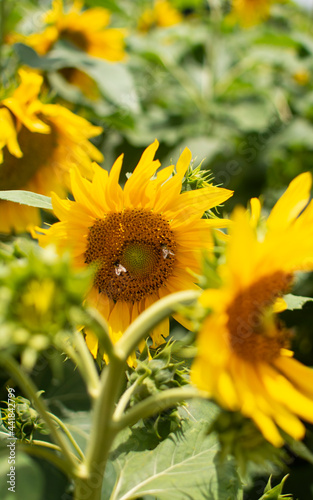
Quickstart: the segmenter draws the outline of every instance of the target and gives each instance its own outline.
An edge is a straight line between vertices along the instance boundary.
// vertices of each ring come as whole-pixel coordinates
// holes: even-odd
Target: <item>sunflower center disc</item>
[[[3,150],[3,162],[0,166],[0,190],[14,190],[23,188],[29,180],[33,178],[37,171],[48,164],[52,157],[55,148],[57,144],[56,137],[56,132],[53,127],[53,125],[49,122],[51,129],[50,134],[45,134],[30,132],[26,127],[22,126],[18,134],[18,140],[23,156],[22,158],[17,158],[10,153],[5,146]],[[44,121],[43,117],[39,116],[42,121]]]
[[[282,272],[277,272],[272,275],[264,278],[254,284],[246,290],[238,294],[228,309],[228,329],[230,333],[230,343],[233,350],[239,357],[255,362],[260,361],[270,362],[278,356],[281,348],[289,346],[290,332],[279,323],[273,324],[271,309],[277,298],[282,296],[289,291],[293,277]],[[266,316],[266,311],[270,311],[270,323],[268,323]]]
[[[102,293],[106,293],[110,299],[115,301],[120,300],[131,302],[139,301],[156,292],[160,287],[165,285],[174,268],[176,245],[173,233],[168,223],[161,215],[142,209],[128,209],[122,212],[110,213],[103,219],[97,219],[93,226],[89,228],[87,249],[85,253],[85,262],[89,264],[94,262],[99,266],[95,276],[94,284]]]

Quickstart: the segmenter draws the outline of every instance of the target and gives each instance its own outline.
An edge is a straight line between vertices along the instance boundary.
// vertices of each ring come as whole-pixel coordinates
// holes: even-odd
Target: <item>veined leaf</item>
[[[113,462],[116,470],[118,479],[110,496],[105,495],[103,499],[118,500],[133,500],[147,495],[151,495],[159,500],[179,500],[183,498],[195,500],[240,500],[242,496],[242,486],[231,459],[219,464],[218,457],[219,447],[216,438],[213,434],[207,435],[208,424],[211,417],[209,405],[207,419],[196,421],[191,413],[191,418],[183,424],[182,431],[174,433],[152,450],[138,451],[138,449],[118,456]]]
[[[11,190],[9,191],[0,191],[0,199],[17,203],[34,207],[41,208],[49,210],[53,209],[52,205],[51,198],[43,195],[28,191],[18,190]]]

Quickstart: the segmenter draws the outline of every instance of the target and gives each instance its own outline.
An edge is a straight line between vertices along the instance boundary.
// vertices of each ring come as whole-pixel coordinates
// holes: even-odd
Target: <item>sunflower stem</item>
[[[84,455],[81,449],[75,440],[73,436],[66,425],[65,425],[63,421],[61,420],[55,415],[49,412],[48,413],[48,414],[51,418],[53,420],[57,423],[67,437],[70,442],[82,460],[83,458],[84,460]]]
[[[119,356],[126,360],[136,348],[142,339],[146,338],[154,327],[168,316],[177,311],[179,307],[189,305],[197,299],[200,295],[202,291],[194,290],[186,290],[188,291],[177,292],[164,297],[153,304],[135,319],[130,325],[119,340],[115,345],[115,351],[118,352]]]
[[[124,372],[126,364],[126,359],[121,358],[113,352],[110,361],[101,374],[99,397],[94,401],[94,416],[90,438],[86,452],[86,458],[84,463],[85,477],[76,481],[74,499],[77,500],[101,500],[101,491],[103,478],[109,452],[118,430],[112,426],[113,414],[124,376]]]
[[[74,335],[75,345],[76,349],[79,356],[78,363],[78,368],[84,380],[85,380],[88,392],[92,399],[98,398],[99,392],[99,384],[100,382],[98,373],[93,358],[81,333],[76,331]]]
[[[88,317],[87,322],[88,320],[88,326],[96,335],[98,337],[99,343],[104,349],[109,358],[111,357],[114,347],[110,336],[108,324],[100,313],[96,309],[92,308],[88,308],[87,311]]]
[[[48,461],[57,468],[62,471],[66,475],[73,475],[70,473],[67,460],[64,459],[56,454],[51,452],[48,448],[54,449],[57,451],[62,451],[59,447],[50,443],[45,442],[36,440],[31,443],[33,444],[19,444],[18,449],[30,455],[38,457]],[[46,446],[50,444],[52,446]]]
[[[55,346],[60,349],[71,359],[78,369],[86,385],[88,393],[91,398],[97,398],[99,391],[99,377],[96,369],[93,362],[92,358],[84,340],[79,332],[77,332],[76,339],[75,350],[72,343],[66,342],[62,339],[55,342]]]
[[[157,413],[175,406],[180,403],[188,399],[198,398],[203,397],[207,398],[208,397],[207,393],[200,391],[193,387],[188,386],[177,388],[172,388],[151,396],[137,404],[123,415],[121,417],[116,411],[114,415],[114,427],[119,431],[138,422],[141,419],[151,417]]]
[[[94,401],[93,408],[94,415],[91,433],[82,470],[81,478],[76,478],[74,500],[101,500],[101,492],[104,473],[109,453],[116,436],[130,421],[134,423],[143,417],[141,408],[148,414],[153,414],[161,409],[171,406],[189,397],[197,397],[200,393],[194,389],[184,390],[183,388],[172,392],[164,391],[165,397],[153,396],[143,405],[139,404],[125,415],[117,419],[125,407],[125,401],[122,396],[116,411],[115,409],[124,379],[124,375],[127,359],[139,344],[142,339],[148,336],[150,331],[161,321],[177,310],[179,306],[188,305],[198,298],[201,292],[192,290],[172,294],[159,300],[140,315],[127,329],[119,341],[112,347],[109,362],[101,374],[99,397]]]
[[[48,427],[55,442],[60,448],[65,458],[64,463],[66,463],[67,473],[74,477],[77,464],[67,442],[57,428],[54,422],[51,418],[45,403],[37,394],[37,388],[24,370],[19,365],[11,355],[2,353],[4,354],[0,354],[0,363],[10,374],[24,392],[27,397],[31,400],[34,406]]]

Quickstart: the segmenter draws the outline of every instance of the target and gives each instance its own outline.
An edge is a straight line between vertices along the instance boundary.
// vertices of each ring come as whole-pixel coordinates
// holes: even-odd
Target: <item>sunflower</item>
[[[0,190],[26,190],[48,195],[53,189],[61,196],[65,195],[69,186],[69,168],[74,164],[78,164],[83,174],[90,177],[92,170],[92,160],[102,161],[102,154],[90,143],[88,139],[101,133],[102,129],[91,125],[87,120],[74,114],[62,106],[53,104],[44,104],[37,98],[43,81],[42,77],[36,73],[20,70],[21,83],[12,93],[0,102]],[[35,208],[4,201],[0,201],[0,232],[8,233],[12,230],[19,232],[24,231],[29,224],[37,225],[40,221],[39,210]]]
[[[138,22],[138,27],[139,31],[145,32],[149,31],[153,27],[157,27],[164,28],[172,26],[181,23],[183,19],[181,13],[172,6],[169,1],[165,0],[155,0],[153,7],[148,9],[143,12]]]
[[[255,25],[263,21],[269,17],[270,11],[270,7],[274,0],[232,0],[232,9],[230,15],[231,18],[239,22],[240,25],[244,27],[250,27]]]
[[[261,235],[257,231],[261,205],[257,199],[251,200],[251,213],[250,217],[242,207],[235,209],[225,263],[218,270],[223,284],[218,290],[208,289],[202,294],[201,303],[212,312],[206,317],[198,337],[198,354],[193,363],[191,377],[194,384],[208,392],[223,407],[229,410],[240,411],[246,416],[252,418],[267,440],[276,446],[282,446],[283,440],[279,428],[296,439],[301,439],[306,431],[300,419],[313,423],[313,370],[303,365],[293,358],[293,353],[289,350],[291,333],[279,320],[277,314],[287,307],[282,297],[291,289],[295,272],[313,270],[313,202],[309,203],[312,174],[304,173],[293,180],[270,214]]]
[[[37,237],[41,245],[54,244],[60,252],[69,249],[77,266],[97,265],[93,286],[88,294],[87,301],[96,307],[107,320],[111,330],[112,340],[116,342],[130,323],[143,311],[160,298],[173,292],[196,287],[194,278],[190,272],[199,273],[202,247],[213,246],[211,228],[225,227],[227,221],[220,219],[202,219],[203,212],[225,201],[232,195],[231,191],[210,185],[202,189],[181,193],[182,181],[191,159],[191,152],[185,148],[178,161],[175,174],[173,165],[156,172],[161,164],[154,157],[159,144],[156,140],[144,152],[136,168],[122,189],[118,182],[123,160],[123,154],[116,160],[109,174],[95,164],[94,176],[91,182],[87,180],[74,168],[71,172],[71,185],[75,201],[63,200],[52,193],[53,210],[60,220],[48,229],[37,228]],[[167,319],[151,333],[154,347],[160,345],[169,334],[169,323]],[[86,341],[93,355],[97,355],[98,343],[94,335],[88,332]]]
[[[112,62],[123,60],[125,57],[124,44],[125,30],[117,28],[107,28],[110,22],[110,12],[102,7],[98,7],[82,10],[83,2],[75,0],[68,11],[64,12],[63,0],[54,0],[52,3],[52,9],[45,14],[44,19],[46,27],[42,33],[34,33],[28,36],[16,35],[14,41],[22,41],[36,50],[39,54],[44,55],[51,49],[56,41],[61,40],[69,41],[76,47],[92,56],[101,58]],[[13,42],[14,35],[10,35]]]
[[[44,21],[46,26],[41,33],[33,33],[27,36],[17,34],[13,34],[8,37],[8,42],[12,43],[21,42],[32,47],[39,55],[44,55],[52,49],[55,43],[59,40],[69,42],[78,49],[92,56],[100,58],[111,62],[115,62],[124,60],[126,55],[124,50],[125,44],[124,40],[126,32],[124,29],[116,28],[108,28],[110,21],[110,13],[106,8],[98,7],[82,10],[83,4],[81,1],[74,1],[68,11],[64,11],[63,0],[54,0],[52,4],[52,9],[45,14]],[[95,99],[100,96],[97,91],[95,82],[84,72],[76,68],[69,67],[59,71],[68,82],[77,86],[89,97]]]

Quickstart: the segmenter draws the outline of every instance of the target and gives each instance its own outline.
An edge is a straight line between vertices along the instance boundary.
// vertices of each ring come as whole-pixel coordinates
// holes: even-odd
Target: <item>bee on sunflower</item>
[[[53,190],[61,196],[65,195],[69,186],[69,168],[74,164],[78,164],[81,171],[85,176],[90,176],[92,172],[92,160],[102,161],[102,155],[89,139],[100,134],[102,130],[58,104],[43,104],[38,96],[44,79],[39,74],[21,69],[19,73],[21,81],[19,86],[0,101],[0,190],[25,190],[47,195]],[[0,232],[7,233],[25,231],[29,225],[38,225],[40,221],[40,214],[37,208],[0,200]]]
[[[204,212],[222,203],[232,195],[232,191],[210,185],[198,190],[181,193],[183,179],[191,160],[191,153],[186,147],[175,166],[171,165],[157,172],[160,162],[154,158],[158,145],[156,140],[144,152],[138,164],[122,190],[118,182],[123,160],[123,154],[116,160],[110,173],[95,165],[92,181],[86,180],[76,168],[71,171],[71,186],[75,201],[61,199],[55,194],[51,194],[54,211],[60,221],[54,224],[48,229],[37,228],[34,235],[42,246],[54,244],[60,253],[67,249],[71,252],[74,264],[81,267],[97,264],[97,268],[92,288],[88,293],[87,302],[96,307],[108,322],[113,343],[117,341],[131,322],[142,312],[160,298],[176,291],[196,288],[194,274],[200,272],[203,247],[213,248],[212,229],[225,227],[228,221],[216,218],[202,219]],[[169,321],[167,318],[150,333],[154,347],[160,345],[169,334]],[[87,332],[86,341],[91,352],[96,358],[98,350],[98,340],[91,332]]]
[[[280,428],[296,440],[303,438],[306,429],[300,419],[313,423],[313,370],[303,365],[295,359],[290,349],[291,333],[278,319],[277,314],[287,308],[283,296],[291,290],[296,271],[313,271],[313,200],[309,203],[312,178],[311,173],[304,173],[295,178],[273,208],[261,233],[257,231],[261,209],[259,199],[252,199],[250,216],[242,207],[235,209],[230,227],[230,237],[227,247],[225,263],[219,266],[218,271],[222,284],[219,289],[206,289],[200,299],[201,303],[209,312],[200,330],[197,341],[198,351],[191,370],[191,378],[194,384],[205,390],[226,410],[237,411],[254,420],[266,439],[276,447],[283,446],[284,440],[279,430]]]

